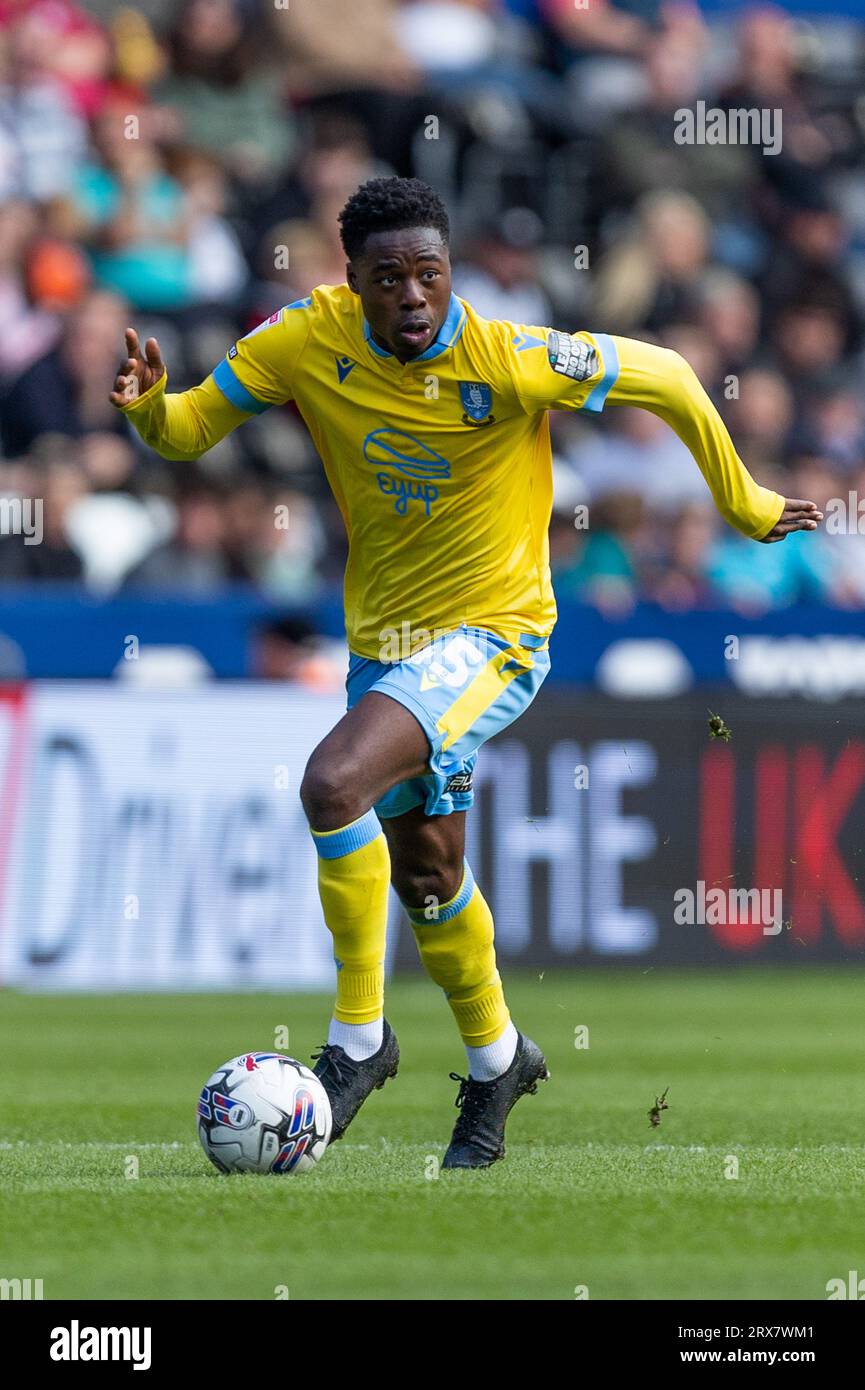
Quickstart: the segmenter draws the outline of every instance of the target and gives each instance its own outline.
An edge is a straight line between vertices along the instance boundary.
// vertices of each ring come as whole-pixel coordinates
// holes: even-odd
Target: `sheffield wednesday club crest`
[[[459,386],[460,398],[464,412],[462,416],[463,423],[473,425],[486,425],[494,422],[494,417],[491,413],[492,401],[492,392],[490,387],[481,383],[460,381]]]

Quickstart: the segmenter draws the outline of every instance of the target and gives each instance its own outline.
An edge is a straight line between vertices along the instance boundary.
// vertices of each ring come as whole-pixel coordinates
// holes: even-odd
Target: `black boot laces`
[[[475,1124],[482,1119],[485,1107],[497,1087],[499,1078],[489,1082],[481,1083],[470,1077],[463,1077],[456,1073],[450,1073],[449,1078],[461,1084],[454,1105],[462,1111],[455,1125],[454,1138],[465,1139],[471,1137]]]
[[[311,1054],[313,1061],[322,1060],[323,1065],[317,1074],[320,1081],[325,1084],[326,1079],[332,1081],[335,1085],[340,1087],[345,1085],[357,1075],[357,1065],[342,1048],[335,1045],[325,1043],[320,1046],[319,1050]]]

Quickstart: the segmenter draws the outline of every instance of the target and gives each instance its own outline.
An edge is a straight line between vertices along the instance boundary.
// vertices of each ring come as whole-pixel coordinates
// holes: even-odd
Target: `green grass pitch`
[[[330,1000],[314,996],[241,995],[68,997],[0,994],[0,1024],[4,1077],[0,1124],[0,1277],[43,1278],[44,1298],[227,1299],[297,1299],[573,1299],[585,1288],[590,1299],[826,1299],[826,1281],[865,1269],[865,1079],[863,1075],[863,974],[857,969],[669,971],[507,973],[513,1017],[545,1050],[553,1077],[512,1112],[506,1159],[490,1171],[435,1174],[456,1114],[450,1070],[464,1071],[464,1056],[442,995],[423,979],[403,979],[389,987],[387,1011],[402,1044],[401,1074],[372,1097],[348,1132],[313,1173],[299,1177],[222,1177],[208,1164],[196,1138],[194,1114],[199,1086],[223,1059],[250,1049],[272,1050],[278,1026],[290,1027],[288,1051],[305,1061],[324,1036]],[[667,1085],[670,1108],[654,1130],[646,1112]],[[587,1026],[589,1048],[575,1048],[575,1029]]]

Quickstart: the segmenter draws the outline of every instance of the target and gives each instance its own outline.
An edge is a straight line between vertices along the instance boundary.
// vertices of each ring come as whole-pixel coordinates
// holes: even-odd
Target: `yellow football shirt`
[[[607,401],[642,406],[664,418],[690,448],[725,519],[752,538],[764,536],[780,517],[785,499],[757,485],[737,456],[724,424],[688,364],[671,350],[633,340],[585,332],[570,334],[482,318],[454,294],[438,339],[407,365],[373,342],[359,297],[343,285],[318,287],[309,297],[281,309],[235,344],[205,383],[182,394],[165,394],[166,377],[124,409],[145,441],[168,459],[196,459],[238,424],[272,406],[294,399],[313,439],[346,526],[349,544],[344,593],[347,637],[352,652],[379,660],[391,659],[393,635],[451,629],[463,623],[489,629],[512,641],[524,634],[547,638],[555,623],[556,609],[549,568],[548,531],[552,502],[552,464],[547,410],[556,408],[599,412]]]

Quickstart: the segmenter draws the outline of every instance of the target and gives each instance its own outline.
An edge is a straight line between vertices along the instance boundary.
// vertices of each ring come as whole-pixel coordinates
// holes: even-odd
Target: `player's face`
[[[371,234],[367,239],[362,256],[347,266],[347,279],[352,290],[359,294],[374,341],[404,362],[412,360],[433,343],[447,315],[451,292],[451,274],[448,249],[439,232],[429,227]]]

